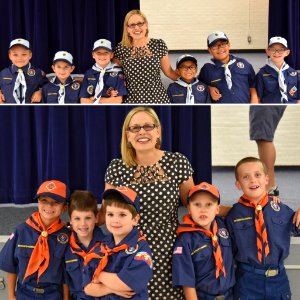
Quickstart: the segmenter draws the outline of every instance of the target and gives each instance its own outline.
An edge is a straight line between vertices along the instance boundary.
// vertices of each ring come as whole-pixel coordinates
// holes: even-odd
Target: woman
[[[171,260],[173,244],[176,236],[175,232],[178,224],[178,196],[185,205],[188,191],[194,184],[192,177],[193,171],[189,162],[182,154],[163,151],[160,149],[161,141],[161,125],[157,115],[153,109],[148,107],[136,107],[128,113],[123,125],[121,147],[122,159],[114,159],[110,164],[105,175],[106,189],[119,186],[127,186],[136,191],[140,198],[140,220],[139,224],[140,228],[146,236],[152,250],[154,263],[154,276],[149,286],[149,299],[155,300],[160,299],[184,299],[181,289],[172,289],[171,272]]]
[[[123,35],[122,42],[118,44],[115,50],[115,61],[123,67],[128,91],[128,98],[124,99],[124,103],[169,103],[170,101],[161,80],[160,73],[160,69],[168,77],[173,80],[178,79],[178,75],[171,67],[168,53],[168,49],[164,41],[160,39],[149,38],[148,22],[145,15],[140,10],[133,10],[126,14],[124,22]]]

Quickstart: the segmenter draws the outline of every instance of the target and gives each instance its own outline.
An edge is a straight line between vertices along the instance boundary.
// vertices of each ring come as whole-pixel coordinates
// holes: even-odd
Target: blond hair
[[[129,111],[124,121],[122,129],[121,147],[121,151],[122,159],[126,165],[130,167],[135,166],[137,165],[136,160],[136,153],[134,148],[128,146],[127,133],[130,122],[132,118],[136,113],[140,112],[144,112],[148,114],[153,120],[153,121],[156,126],[161,128],[161,124],[159,119],[156,113],[152,108],[148,107],[136,107]],[[158,143],[156,143],[155,148],[160,149],[161,141],[161,136],[160,139]]]
[[[262,165],[263,172],[267,175],[268,175],[268,173],[267,168],[265,164],[261,159],[254,157],[246,157],[242,159],[236,164],[236,165],[234,169],[235,175],[236,180],[238,180],[238,175],[239,177],[238,171],[239,167],[244,164],[247,163],[254,163],[252,162],[258,163]]]
[[[139,10],[130,10],[126,15],[124,21],[123,30],[123,34],[121,43],[123,47],[127,47],[128,48],[132,46],[132,37],[128,34],[127,30],[128,24],[129,19],[134,15],[138,15],[143,18],[144,21],[147,25],[148,23],[146,16]],[[146,35],[147,38],[149,32],[147,28]]]

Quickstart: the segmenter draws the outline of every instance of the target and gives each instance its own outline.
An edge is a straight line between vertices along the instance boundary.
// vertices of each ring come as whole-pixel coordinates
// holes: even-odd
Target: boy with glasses
[[[216,31],[210,34],[207,39],[208,49],[209,53],[213,56],[212,63],[206,63],[202,68],[199,75],[199,80],[207,84],[209,89],[212,100],[216,103],[257,103],[258,101],[255,86],[255,73],[251,64],[244,59],[236,57],[230,54],[230,44],[227,35],[223,32]]]
[[[258,96],[261,103],[299,103],[300,95],[299,88],[300,90],[300,77],[296,70],[290,67],[284,60],[290,53],[286,39],[278,36],[270,38],[267,50],[265,51],[268,56],[266,65],[262,67],[256,76],[256,87]]]
[[[208,87],[196,78],[197,68],[197,60],[192,56],[188,54],[180,56],[177,60],[176,65],[176,72],[180,77],[174,82],[170,84],[167,91],[170,99],[172,103],[184,103],[188,104],[203,103],[210,103],[210,97]]]

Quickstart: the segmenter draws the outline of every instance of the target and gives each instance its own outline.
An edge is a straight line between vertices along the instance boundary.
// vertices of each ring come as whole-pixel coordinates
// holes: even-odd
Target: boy
[[[67,282],[73,299],[90,299],[92,298],[83,293],[82,273],[83,265],[91,264],[96,268],[98,264],[99,260],[94,251],[103,241],[105,237],[101,229],[96,226],[97,216],[98,212],[97,205],[97,200],[91,192],[87,191],[75,191],[70,197],[70,204],[68,210],[70,218],[70,224],[72,228],[72,232],[70,238],[70,243],[65,254]]]
[[[147,285],[152,276],[152,260],[150,248],[144,236],[139,233],[136,227],[139,219],[139,199],[134,191],[126,187],[117,187],[119,188],[106,190],[103,194],[103,198],[105,202],[106,227],[111,234],[108,237],[106,245],[101,247],[100,254],[102,258],[97,269],[89,268],[85,269],[84,275],[87,275],[84,281],[86,285],[84,289],[85,293],[95,297],[104,295],[101,292],[104,287],[113,290],[113,293],[109,295],[109,300],[116,300],[129,298],[132,299],[148,299]],[[108,298],[102,297],[103,300]]]
[[[49,300],[68,299],[66,286],[62,287],[63,279],[63,259],[65,250],[69,239],[68,230],[60,219],[60,215],[66,210],[67,188],[65,184],[56,180],[51,180],[42,183],[37,192],[35,199],[38,199],[38,212],[33,213],[31,217],[25,222],[19,225],[4,246],[0,254],[0,268],[8,273],[8,299],[29,300],[41,298]]]
[[[213,57],[212,63],[206,63],[202,68],[199,75],[199,80],[207,84],[210,91],[211,99],[217,103],[257,103],[258,101],[255,88],[255,73],[252,66],[244,59],[236,57],[230,54],[230,44],[227,35],[223,32],[216,31],[210,34],[207,39],[208,51]]]
[[[226,219],[229,231],[232,237],[234,254],[237,264],[237,283],[235,289],[235,299],[263,299],[268,300],[291,299],[291,293],[287,276],[284,266],[284,261],[287,257],[289,253],[290,243],[290,233],[293,232],[299,236],[300,232],[292,222],[294,211],[284,204],[274,202],[272,197],[267,194],[268,177],[265,165],[260,159],[253,157],[246,157],[239,161],[235,168],[236,185],[238,189],[243,191],[243,195],[230,211]]]
[[[124,76],[121,72],[121,67],[111,61],[114,55],[112,51],[111,42],[105,39],[101,39],[96,41],[95,42],[93,48],[92,55],[95,61],[94,66],[86,72],[80,92],[80,99],[81,103],[107,104],[111,104],[115,103],[120,104],[123,98],[127,93],[124,80]]]
[[[20,104],[41,102],[42,96],[41,88],[48,81],[43,71],[32,66],[30,63],[32,57],[32,53],[29,42],[27,40],[19,38],[11,41],[9,48],[8,54],[12,64],[10,67],[3,69],[0,73],[0,103],[7,103]]]
[[[54,56],[52,68],[56,76],[51,79],[47,84],[43,86],[43,101],[46,103],[66,104],[75,103],[80,103],[79,99],[79,95],[80,83],[72,79],[71,74],[75,67],[73,64],[73,56],[69,53],[65,51],[59,51]]]
[[[261,103],[300,103],[300,77],[296,70],[290,67],[284,60],[290,53],[286,39],[277,36],[270,39],[268,47],[265,51],[268,56],[267,64],[260,69],[256,76],[256,86],[258,97]]]
[[[184,103],[188,104],[203,103],[210,103],[209,91],[206,85],[200,82],[195,78],[197,71],[197,60],[193,56],[186,54],[188,55],[183,55],[178,58],[176,64],[176,71],[180,78],[175,82],[170,84],[167,91],[170,99],[172,103]]]
[[[220,196],[218,190],[213,185],[203,182],[198,185],[192,187],[188,193],[187,206],[189,214],[183,217],[183,223],[179,225],[177,232],[178,236],[174,246],[172,267],[173,283],[174,286],[183,286],[184,293],[187,300],[208,299],[206,300],[219,299],[232,299],[232,288],[235,282],[231,243],[230,237],[222,219],[216,216],[219,212]]]

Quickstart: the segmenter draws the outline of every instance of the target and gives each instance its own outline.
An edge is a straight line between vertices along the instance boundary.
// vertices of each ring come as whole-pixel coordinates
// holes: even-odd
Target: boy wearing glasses
[[[262,67],[256,76],[256,87],[258,96],[261,103],[300,103],[300,75],[284,61],[284,58],[288,56],[290,52],[287,44],[287,40],[281,37],[276,36],[271,38],[267,49],[265,50],[268,57],[266,65]]]
[[[174,82],[170,84],[167,91],[170,99],[172,103],[184,103],[188,104],[203,103],[210,103],[210,97],[208,87],[196,78],[197,68],[197,60],[192,55],[186,54],[181,56],[177,59],[176,66],[176,72],[180,77]]]
[[[244,59],[234,56],[230,54],[230,44],[227,35],[223,32],[216,31],[210,34],[207,39],[208,49],[209,53],[213,56],[212,63],[206,63],[202,68],[199,75],[199,80],[208,85],[213,102],[218,103],[257,103],[258,101],[255,86],[255,73],[251,64]]]

